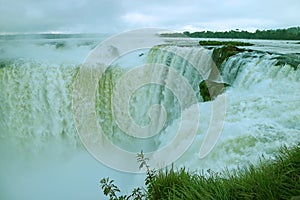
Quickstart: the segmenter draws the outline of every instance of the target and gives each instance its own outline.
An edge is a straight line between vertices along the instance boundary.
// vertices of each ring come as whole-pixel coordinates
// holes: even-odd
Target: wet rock
[[[235,46],[231,45],[226,45],[220,48],[215,48],[213,51],[212,58],[216,65],[219,70],[221,69],[221,64],[225,61],[230,57],[238,53],[245,51],[244,49],[241,49]]]
[[[274,64],[277,66],[279,66],[290,65],[295,71],[300,65],[300,56],[292,54],[288,54],[290,55],[281,55],[277,57],[273,58],[277,60],[278,61]]]
[[[214,81],[208,80],[203,80],[199,85],[199,87],[200,93],[202,97],[204,102],[214,100],[218,95],[222,94],[229,85],[225,83],[218,83]]]

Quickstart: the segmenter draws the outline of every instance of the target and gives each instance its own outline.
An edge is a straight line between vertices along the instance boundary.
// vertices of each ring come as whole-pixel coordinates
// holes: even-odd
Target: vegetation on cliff
[[[242,30],[236,29],[237,30],[223,31],[225,32],[215,31],[217,32],[210,31],[192,32],[192,33],[187,31],[182,33],[165,33],[161,34],[161,36],[166,37],[186,37],[186,36],[194,38],[228,38],[249,39],[264,39],[285,40],[300,40],[300,27],[292,27],[290,28],[285,29],[267,30],[257,30],[254,32],[250,32]]]
[[[253,44],[245,42],[235,41],[223,41],[207,40],[202,40],[204,41],[199,41],[199,44],[203,46],[216,46],[225,45],[240,46],[252,46]]]
[[[220,173],[216,173],[209,170],[205,172],[191,172],[183,168],[176,171],[173,167],[170,169],[158,170],[158,171],[149,169],[146,162],[146,158],[140,158],[141,166],[147,166],[147,176],[145,181],[146,189],[137,188],[133,190],[133,194],[120,196],[117,195],[120,191],[113,181],[106,178],[101,180],[101,185],[105,195],[114,200],[123,199],[148,199],[152,200],[161,199],[184,199],[188,200],[201,199],[274,199],[296,199],[300,197],[300,142],[297,145],[291,148],[282,147],[278,155],[273,159],[267,159],[263,158],[257,166],[252,164],[247,167],[238,169],[230,172],[226,170]]]
[[[199,87],[200,93],[202,97],[204,102],[214,100],[218,95],[223,93],[224,92],[226,87],[230,85],[226,84],[227,83],[219,83],[209,80],[203,80],[199,85]]]
[[[204,102],[206,101],[210,101],[214,99],[220,94],[224,92],[227,86],[228,88],[229,84],[212,81],[215,80],[218,76],[222,75],[222,63],[228,59],[230,57],[237,54],[237,53],[245,51],[246,50],[244,50],[232,45],[229,42],[229,45],[221,46],[223,47],[214,48],[212,55],[212,58],[214,62],[213,65],[214,65],[207,80],[203,80],[199,85],[199,90]]]
[[[220,48],[215,48],[213,51],[212,58],[216,65],[219,70],[221,71],[221,64],[225,61],[230,57],[240,52],[246,51],[244,50],[232,45],[226,45]]]

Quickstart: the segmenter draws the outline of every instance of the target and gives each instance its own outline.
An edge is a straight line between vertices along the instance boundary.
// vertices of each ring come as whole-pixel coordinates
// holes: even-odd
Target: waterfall
[[[235,165],[243,166],[247,163],[257,163],[260,156],[264,155],[267,158],[273,158],[279,148],[283,145],[294,145],[300,140],[300,127],[297,122],[300,120],[300,112],[299,108],[300,104],[299,94],[300,90],[300,75],[299,64],[293,65],[286,63],[278,65],[278,55],[261,52],[249,52],[245,51],[228,58],[221,66],[221,71],[222,79],[231,86],[226,88],[226,107],[227,105],[225,125],[217,144],[212,152],[205,159],[200,160],[195,156],[191,159],[191,155],[196,155],[197,151],[196,145],[191,147],[187,152],[177,163],[186,166],[197,169],[199,166],[216,170],[225,163],[229,169]],[[195,141],[196,144],[200,144],[205,130],[200,125],[199,133]],[[200,107],[207,109],[207,105],[203,104],[200,103]],[[281,55],[288,58],[291,55]]]
[[[297,81],[297,74],[299,70],[295,70],[296,66],[288,65],[290,64],[277,65],[277,60],[278,56],[273,54],[267,54],[259,52],[258,53],[254,52],[245,52],[229,58],[227,61],[222,64],[222,74],[223,80],[231,85],[233,85],[237,78],[240,73],[245,70],[243,78],[245,80],[240,80],[240,77],[237,82],[242,81],[238,84],[242,87],[247,87],[251,85],[255,86],[259,82],[263,81],[267,79],[280,80],[288,77],[292,78],[293,76],[294,81]],[[290,57],[287,54],[286,57]]]
[[[153,157],[157,156],[155,151],[168,146],[174,137],[178,136],[172,151],[180,151],[180,142],[186,143],[197,119],[199,123],[191,144],[178,160],[174,162],[175,166],[184,166],[189,169],[210,169],[219,171],[226,167],[231,170],[250,162],[257,163],[261,155],[273,158],[282,145],[290,146],[300,141],[300,101],[299,97],[300,87],[300,74],[299,65],[281,62],[294,58],[289,55],[280,55],[254,51],[240,52],[224,61],[220,68],[220,77],[211,81],[228,83],[226,90],[212,101],[204,102],[199,90],[199,83],[210,78],[212,62],[210,56],[213,51],[194,46],[159,45],[147,50],[133,52],[128,63],[113,62],[99,78],[95,95],[95,114],[99,126],[104,130],[107,138],[115,145],[132,153],[141,152],[154,152]],[[0,191],[0,197],[19,197],[15,188],[27,199],[31,198],[29,192],[35,193],[39,199],[52,192],[44,188],[40,193],[35,189],[44,183],[50,185],[59,192],[61,187],[65,189],[61,194],[68,193],[69,198],[83,190],[93,198],[99,193],[98,182],[103,174],[117,180],[122,177],[122,186],[130,190],[133,185],[141,184],[143,177],[136,175],[138,181],[132,179],[132,175],[119,173],[97,162],[84,149],[75,127],[72,104],[75,81],[80,69],[80,65],[64,64],[56,64],[30,59],[16,59],[8,61],[0,61],[0,154],[3,159],[0,169],[0,174],[6,193]],[[213,106],[226,96],[226,111],[223,129],[212,151],[205,157],[199,156],[199,150],[205,139],[209,128],[214,128],[212,114],[219,108]],[[148,126],[144,139],[126,133],[136,127],[143,131]],[[182,123],[187,124],[180,137],[176,133]],[[126,120],[119,122],[116,114],[121,114]],[[56,183],[55,177],[65,177],[60,183]],[[89,184],[83,187],[80,180],[86,180]],[[140,66],[130,66],[138,59]],[[198,116],[187,115],[199,110]],[[140,83],[148,83],[138,85],[134,78],[139,78]],[[32,187],[26,181],[32,180]],[[165,154],[166,161],[169,155]]]
[[[99,80],[96,102],[96,107],[99,118],[99,122],[104,131],[110,139],[116,144],[129,151],[137,152],[141,150],[146,151],[155,151],[160,146],[166,145],[167,143],[162,144],[158,134],[147,140],[129,136],[121,130],[114,118],[113,107],[113,101],[117,101],[118,106],[114,109],[117,109],[128,101],[130,105],[129,108],[130,116],[134,122],[128,122],[128,126],[133,126],[132,124],[140,126],[146,126],[153,120],[157,120],[156,127],[143,130],[149,131],[148,136],[157,131],[158,124],[166,118],[164,124],[158,132],[166,137],[171,138],[176,132],[178,125],[174,124],[172,130],[167,129],[174,121],[180,117],[182,111],[192,105],[202,101],[202,98],[199,91],[199,83],[203,80],[203,76],[207,77],[210,71],[211,59],[207,51],[202,48],[196,47],[156,46],[149,50],[145,63],[146,67],[141,68],[141,76],[149,82],[140,86],[133,92],[128,99],[113,98],[113,90],[117,90],[117,84],[123,76],[127,75],[137,69],[130,67],[124,68],[118,65],[113,65],[108,68]],[[161,105],[166,113],[162,113],[154,119],[150,119],[148,115],[150,110],[153,105]],[[185,101],[188,105],[182,109],[178,98],[171,90],[175,88],[179,88],[178,93],[185,95]],[[127,79],[123,83],[126,87],[130,87],[135,84],[135,78],[136,74],[134,74],[132,79]],[[192,89],[193,93],[189,96],[186,89],[183,86],[182,80],[185,80]],[[119,97],[126,96],[125,88],[119,89],[120,93]],[[201,66],[199,73],[197,67]],[[130,130],[130,127],[125,128]]]
[[[35,61],[18,59],[13,62],[7,62],[4,67],[0,69],[0,95],[1,127],[3,130],[0,134],[3,138],[11,137],[20,140],[32,140],[34,145],[40,146],[50,138],[54,138],[58,139],[67,138],[68,142],[78,146],[77,135],[72,122],[71,101],[74,78],[78,70],[78,66],[67,66],[51,65]]]

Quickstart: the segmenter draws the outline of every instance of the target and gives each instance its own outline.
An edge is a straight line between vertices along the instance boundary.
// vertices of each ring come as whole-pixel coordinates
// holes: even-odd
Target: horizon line
[[[55,35],[81,35],[85,34],[87,35],[106,34],[116,34],[118,33],[106,32],[79,32],[61,31],[42,31],[38,32],[0,32],[0,36],[9,35],[44,35],[48,34]],[[175,31],[170,30],[170,31],[178,33],[191,32],[191,33],[198,32],[204,32],[209,31],[214,32],[218,32],[235,31],[239,31],[256,32],[254,31],[250,31],[246,29],[234,28],[230,29],[224,30],[217,30],[205,29],[192,31],[190,30],[173,30]],[[278,30],[294,28],[300,28],[300,26],[290,26],[292,27],[283,28],[279,28],[261,29],[257,28],[256,30],[266,31],[267,30]],[[121,31],[119,32],[123,32],[125,31]]]

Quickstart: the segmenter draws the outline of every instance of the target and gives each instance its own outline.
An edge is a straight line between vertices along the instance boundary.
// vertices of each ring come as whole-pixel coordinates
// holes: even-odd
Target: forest
[[[214,32],[212,31],[190,32],[186,31],[182,33],[162,33],[161,36],[166,37],[183,37],[187,36],[193,38],[227,38],[248,39],[263,39],[284,40],[300,40],[300,27],[293,27],[285,29],[267,30],[257,30],[254,32],[250,32],[243,30],[235,29],[237,30],[223,31],[218,31]]]

